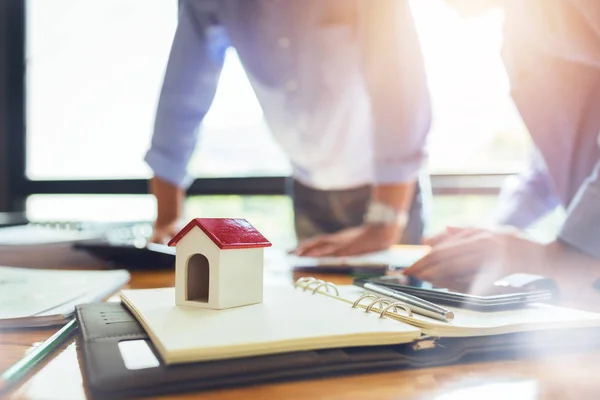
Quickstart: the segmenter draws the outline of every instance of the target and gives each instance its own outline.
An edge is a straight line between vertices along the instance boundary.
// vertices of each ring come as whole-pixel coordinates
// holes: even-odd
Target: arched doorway
[[[209,261],[203,254],[194,254],[188,259],[187,268],[187,283],[186,300],[202,302],[208,302],[209,294]]]

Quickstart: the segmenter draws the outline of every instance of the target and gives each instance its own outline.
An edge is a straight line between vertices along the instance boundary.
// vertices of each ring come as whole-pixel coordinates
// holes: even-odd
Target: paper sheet
[[[422,329],[426,333],[433,336],[452,337],[461,337],[478,336],[550,329],[566,329],[580,327],[600,326],[600,314],[542,303],[534,303],[524,308],[502,311],[483,312],[443,306],[453,311],[455,316],[453,321],[447,322],[440,321],[414,313],[412,318],[405,317],[401,312],[397,316],[397,320],[410,323]],[[348,303],[352,303],[366,291],[359,287],[351,285],[337,286],[339,293],[339,298]],[[370,304],[366,299],[362,305]]]
[[[406,267],[411,265],[424,256],[430,251],[430,247],[422,246],[396,245],[387,250],[367,253],[355,256],[339,257],[322,257],[318,258],[310,257],[301,257],[293,255],[288,255],[287,262],[293,266],[309,267],[314,266],[362,266],[366,267],[371,266],[379,266]]]
[[[56,309],[80,299],[93,297],[104,296],[108,292],[116,290],[129,279],[129,274],[125,271],[114,270],[108,271],[46,270],[36,269],[8,267],[0,266],[0,326],[5,319],[28,318],[36,315],[47,314],[47,311]]]
[[[364,345],[395,344],[409,342],[420,336],[419,330],[409,325],[367,314],[344,303],[288,285],[265,285],[263,303],[221,310],[214,310],[175,305],[175,288],[135,290],[122,290],[122,299],[146,330],[167,364],[268,354],[301,350]]]

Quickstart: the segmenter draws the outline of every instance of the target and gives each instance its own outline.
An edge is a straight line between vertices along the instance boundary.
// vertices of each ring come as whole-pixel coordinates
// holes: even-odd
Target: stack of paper
[[[101,301],[122,288],[130,280],[130,273],[125,270],[112,270],[108,271],[98,270],[90,271],[37,269],[0,266],[0,328],[34,327],[56,325],[63,324],[73,317],[75,306],[79,304]]]

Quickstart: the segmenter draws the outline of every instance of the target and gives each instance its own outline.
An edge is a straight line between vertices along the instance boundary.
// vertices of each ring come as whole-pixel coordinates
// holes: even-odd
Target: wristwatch
[[[405,224],[408,217],[407,213],[397,210],[391,206],[379,201],[371,201],[368,205],[364,218],[364,224]]]

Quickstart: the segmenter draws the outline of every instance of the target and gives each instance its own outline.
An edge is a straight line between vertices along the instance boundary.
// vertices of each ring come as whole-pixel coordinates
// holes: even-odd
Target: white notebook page
[[[404,323],[355,309],[347,304],[328,297],[296,289],[292,285],[264,286],[264,303],[221,310],[213,310],[176,306],[174,288],[122,290],[121,298],[144,327],[167,364],[230,358],[303,350],[368,345],[395,344],[410,342],[420,336],[420,330]]]
[[[569,308],[560,307],[549,304],[536,303],[524,308],[502,311],[484,312],[468,310],[441,305],[453,311],[455,316],[454,320],[449,322],[439,321],[428,317],[415,314],[409,319],[401,314],[396,314],[396,319],[410,323],[422,329],[424,333],[432,336],[453,337],[464,337],[490,335],[549,329],[566,329],[600,326],[600,314]],[[352,302],[366,292],[362,288],[350,285],[338,286],[340,298],[343,302]],[[366,305],[369,301],[366,300],[360,304]]]

